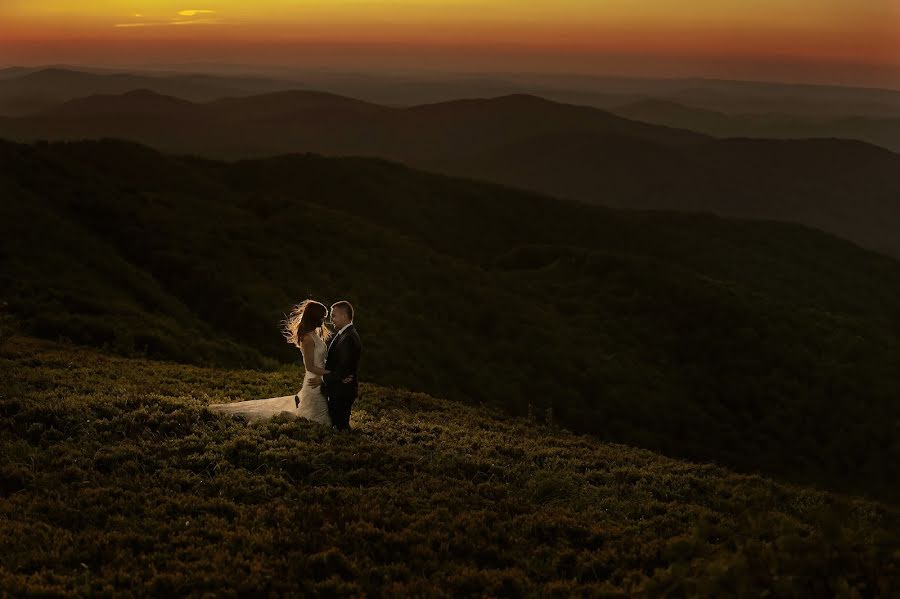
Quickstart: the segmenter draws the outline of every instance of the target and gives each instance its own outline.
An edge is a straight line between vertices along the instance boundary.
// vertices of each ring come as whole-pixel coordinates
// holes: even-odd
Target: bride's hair
[[[294,307],[289,315],[283,322],[284,326],[283,333],[287,341],[299,348],[303,337],[310,332],[316,332],[325,342],[330,337],[330,333],[323,323],[328,311],[326,305],[308,298]]]

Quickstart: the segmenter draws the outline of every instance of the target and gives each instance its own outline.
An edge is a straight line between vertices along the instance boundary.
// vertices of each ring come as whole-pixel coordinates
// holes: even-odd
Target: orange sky
[[[182,1],[62,0],[0,0],[0,65],[60,62],[101,64],[211,60],[274,64],[313,63],[337,67],[449,68],[479,70],[487,68],[542,69],[585,72],[599,69],[626,74],[662,74],[699,74],[711,64],[733,63],[736,69],[750,68],[765,75],[766,65],[795,64],[798,71],[811,64],[822,74],[832,64],[832,79],[850,78],[861,73],[875,78],[900,67],[900,0],[427,0],[212,0],[200,3]]]

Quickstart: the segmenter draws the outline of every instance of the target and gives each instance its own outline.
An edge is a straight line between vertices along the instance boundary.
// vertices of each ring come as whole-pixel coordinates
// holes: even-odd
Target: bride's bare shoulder
[[[314,339],[316,336],[308,332],[303,335],[300,339],[300,343],[301,351],[305,347],[310,347],[314,345],[315,341]]]

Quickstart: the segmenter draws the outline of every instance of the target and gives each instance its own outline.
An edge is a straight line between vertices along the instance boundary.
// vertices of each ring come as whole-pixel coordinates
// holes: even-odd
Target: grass
[[[900,585],[897,507],[780,483],[755,475],[737,474],[722,467],[670,459],[651,452],[571,433],[533,418],[512,418],[497,410],[441,400],[419,393],[364,384],[353,415],[354,434],[341,434],[287,415],[254,425],[208,412],[208,403],[293,393],[301,371],[264,372],[214,369],[116,357],[90,349],[14,335],[0,349],[0,593],[12,596],[253,595],[496,596],[887,596]]]
[[[516,416],[551,411],[555,420],[571,430],[689,460],[718,463],[739,471],[900,504],[900,402],[900,262],[798,224],[725,218],[699,213],[617,210],[573,203],[488,183],[439,176],[378,159],[294,154],[232,163],[163,154],[134,143],[110,139],[66,143],[0,144],[0,327],[7,314],[24,334],[85,345],[127,356],[223,368],[277,370],[299,358],[277,330],[287,310],[305,297],[353,302],[363,343],[363,379],[387,387],[403,387],[471,405],[490,404]]]

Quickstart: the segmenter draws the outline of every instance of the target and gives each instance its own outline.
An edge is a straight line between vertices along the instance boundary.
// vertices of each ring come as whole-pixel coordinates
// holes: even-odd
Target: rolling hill
[[[422,391],[454,400],[488,404],[518,415],[550,412],[553,421],[597,437],[791,480],[895,500],[900,452],[896,434],[900,388],[900,264],[895,260],[802,225],[666,211],[623,211],[560,200],[496,185],[440,176],[378,159],[294,154],[233,162],[164,154],[131,142],[103,140],[77,143],[0,144],[0,300],[21,331],[49,339],[67,339],[129,355],[211,365],[276,369],[299,358],[279,337],[279,321],[292,304],[308,296],[353,301],[366,350],[364,377],[373,383]]]
[[[0,549],[0,589],[13,596],[54,595],[178,596],[229,593],[245,595],[482,597],[486,596],[888,596],[900,583],[897,555],[900,514],[894,506],[801,488],[707,464],[691,463],[561,430],[536,419],[510,418],[497,411],[365,383],[353,414],[355,432],[345,436],[288,415],[252,425],[208,411],[210,402],[280,395],[294,389],[302,374],[295,368],[279,373],[214,369],[114,357],[82,347],[12,336],[0,341]]]
[[[734,80],[703,77],[672,77],[660,79],[637,77],[555,73],[505,73],[510,83],[515,82],[529,89],[540,90],[540,95],[562,102],[586,104],[606,109],[632,102],[646,100],[661,100],[729,114],[753,113],[758,114],[776,113],[830,117],[852,115],[881,118],[900,116],[900,71],[895,71],[894,85],[885,87],[841,86],[778,81]],[[886,85],[891,81],[882,79]]]
[[[703,134],[630,120],[596,108],[558,103],[523,93],[494,98],[459,100],[402,108],[387,107],[320,92],[293,90],[244,98],[191,103],[140,89],[124,95],[96,95],[72,101],[28,118],[0,119],[0,136],[20,141],[114,137],[138,141],[168,152],[197,154],[212,158],[236,159],[294,152],[380,157],[438,173],[490,181],[583,202],[623,208],[707,211],[722,215],[799,222],[845,238],[900,258],[900,238],[895,234],[900,218],[900,155],[857,141],[833,139],[719,139]]]
[[[610,108],[613,113],[631,119],[673,127],[688,129],[719,137],[751,137],[777,139],[816,138],[831,138],[854,139],[881,146],[896,153],[900,151],[900,118],[881,118],[847,115],[823,117],[812,117],[788,114],[729,114],[692,107],[665,100],[649,99]]]
[[[163,149],[200,153],[223,158],[245,158],[251,153],[236,143],[267,143],[269,154],[287,150],[333,152],[401,158],[424,152],[422,160],[439,160],[479,146],[490,147],[502,146],[528,135],[557,131],[579,131],[630,136],[666,145],[683,145],[710,139],[700,134],[632,121],[590,107],[560,104],[527,94],[513,94],[491,99],[467,99],[401,108],[382,106],[324,92],[293,89],[241,98],[223,98],[203,103],[180,100],[145,88],[119,94],[96,94],[72,100],[28,117],[3,119],[4,134],[13,137],[74,137],[107,136],[117,133],[142,141],[128,129],[144,125],[133,117],[154,118],[160,122],[190,116],[193,121],[188,130],[172,129]],[[326,108],[333,118],[326,130],[318,120]],[[233,145],[222,149],[211,142],[219,134]],[[353,119],[358,116],[370,117],[363,122]]]
[[[135,73],[113,69],[77,68],[61,65],[42,68],[14,67],[0,71],[0,116],[23,116],[53,108],[63,102],[95,94],[122,94],[137,89],[151,89],[158,94],[175,96],[196,101],[208,101],[227,96],[250,95],[271,92],[299,85],[296,81],[287,82],[265,77],[247,76],[218,76],[199,73],[165,73],[143,72]]]

